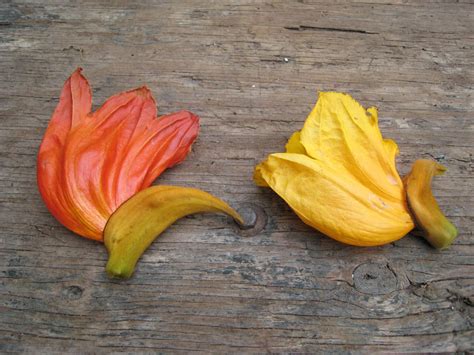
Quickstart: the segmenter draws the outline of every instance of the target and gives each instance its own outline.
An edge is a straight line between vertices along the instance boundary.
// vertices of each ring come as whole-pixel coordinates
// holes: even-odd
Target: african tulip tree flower
[[[322,93],[300,132],[295,132],[286,145],[286,152],[272,154],[263,162],[256,167],[254,179],[258,185],[270,187],[281,196],[304,222],[332,238],[347,244],[362,246],[372,246],[388,243],[404,237],[414,226],[407,204],[404,186],[395,166],[395,158],[398,153],[398,147],[394,141],[383,138],[378,126],[377,110],[373,107],[366,110],[350,96],[339,93]]]
[[[81,73],[81,69],[77,69],[65,83],[58,104],[47,129],[39,150],[37,165],[37,178],[40,193],[48,209],[67,228],[84,237],[101,241],[104,228],[109,216],[125,201],[139,191],[147,187],[166,169],[179,163],[186,157],[198,133],[199,127],[199,117],[187,111],[180,111],[157,118],[156,103],[147,87],[143,87],[120,93],[110,98],[95,112],[91,112],[91,91],[87,80]]]

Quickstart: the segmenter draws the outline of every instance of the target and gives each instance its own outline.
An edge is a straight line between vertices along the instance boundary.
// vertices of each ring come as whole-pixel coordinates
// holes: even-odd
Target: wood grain
[[[474,352],[473,300],[474,286],[473,108],[474,8],[472,1],[310,1],[216,1],[194,0],[172,1],[84,1],[80,4],[51,1],[3,1],[0,5],[0,352],[200,352],[207,353],[422,352]],[[202,132],[187,161],[163,174],[159,182],[199,187],[221,197],[236,207],[250,203],[261,206],[269,218],[264,230],[251,237],[241,236],[231,221],[222,216],[206,215],[183,219],[171,227],[143,256],[134,278],[126,282],[109,281],[104,272],[106,253],[102,245],[75,236],[56,222],[41,201],[35,182],[35,162],[37,150],[64,81],[77,66],[82,66],[93,87],[95,107],[116,92],[147,84],[155,95],[161,114],[185,108],[201,115]],[[366,106],[378,105],[382,132],[400,145],[399,170],[405,173],[416,158],[434,158],[450,169],[433,183],[441,208],[458,227],[460,235],[451,249],[437,253],[415,234],[380,248],[355,248],[339,244],[305,226],[274,192],[254,186],[251,178],[254,165],[271,152],[280,151],[292,131],[299,129],[316,99],[317,90],[347,91]]]

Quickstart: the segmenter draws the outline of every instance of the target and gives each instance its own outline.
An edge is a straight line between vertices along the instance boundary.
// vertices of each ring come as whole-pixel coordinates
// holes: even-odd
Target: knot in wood
[[[257,214],[254,209],[250,206],[247,205],[242,207],[237,210],[238,212],[242,217],[244,221],[244,223],[241,227],[241,229],[246,230],[254,228],[257,222]]]
[[[244,221],[244,225],[240,226],[239,234],[245,237],[254,236],[261,232],[265,228],[267,221],[267,216],[263,208],[257,205],[250,203],[245,203],[240,206],[237,211],[242,217]]]
[[[81,286],[72,285],[72,286],[65,287],[62,291],[62,294],[65,299],[72,300],[77,300],[81,298],[83,293],[83,288],[79,287]]]
[[[352,275],[355,288],[360,292],[369,294],[380,295],[389,293],[397,289],[397,277],[388,264],[378,263],[365,263],[357,266],[354,270]]]

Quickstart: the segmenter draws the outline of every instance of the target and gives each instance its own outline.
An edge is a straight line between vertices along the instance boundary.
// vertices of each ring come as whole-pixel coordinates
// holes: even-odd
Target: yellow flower
[[[293,134],[286,145],[286,153],[271,154],[267,159],[256,167],[254,178],[257,185],[268,186],[281,196],[305,223],[334,239],[347,244],[362,246],[372,246],[385,244],[400,239],[413,229],[414,224],[408,210],[404,186],[396,169],[395,158],[398,153],[398,147],[394,141],[383,138],[378,126],[377,110],[373,107],[366,110],[349,95],[332,92],[323,92],[301,130]]]

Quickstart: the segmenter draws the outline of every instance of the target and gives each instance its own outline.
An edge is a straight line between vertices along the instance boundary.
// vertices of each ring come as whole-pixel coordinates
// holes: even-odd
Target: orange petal
[[[102,232],[108,218],[118,206],[137,192],[147,187],[166,169],[182,161],[187,154],[198,133],[199,127],[199,118],[190,112],[183,111],[157,118],[156,104],[149,90],[144,87],[118,94],[110,98],[95,113],[90,113],[91,101],[89,85],[78,69],[65,84],[60,101],[44,137],[38,157],[38,183],[41,194],[49,210],[62,224],[76,233],[91,239],[102,240]]]
[[[62,169],[64,146],[67,140],[69,132],[74,122],[76,124],[84,118],[91,109],[91,92],[87,81],[81,74],[81,68],[78,68],[65,83],[62,90],[59,102],[52,116],[39,150],[37,168],[37,178],[39,190],[50,212],[64,225],[72,230],[76,230],[80,229],[80,222],[76,220],[72,214],[68,200],[62,189],[63,183]]]

